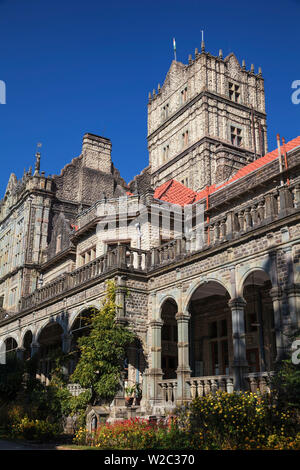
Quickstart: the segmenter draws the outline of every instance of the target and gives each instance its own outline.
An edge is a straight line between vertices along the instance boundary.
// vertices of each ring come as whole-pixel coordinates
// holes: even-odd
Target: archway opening
[[[176,314],[178,310],[176,302],[172,299],[169,299],[164,302],[161,312],[161,317],[163,324],[161,334],[162,357],[161,360],[163,375],[163,379],[175,379],[177,376],[176,372],[178,364],[178,349],[177,344],[178,340],[177,325]]]
[[[276,356],[276,342],[273,305],[270,293],[272,286],[269,276],[263,270],[256,270],[249,274],[244,282],[243,289],[243,296],[246,301],[245,314],[246,352],[249,373],[257,372],[261,372],[273,370],[274,363]]]
[[[39,351],[39,367],[38,374],[42,382],[48,384],[51,378],[51,371],[55,368],[56,362],[57,357],[61,354],[62,350],[62,338],[63,330],[60,324],[56,323],[50,323],[42,330],[39,336],[38,341],[40,346]]]
[[[189,332],[190,360],[191,375],[194,377],[226,375],[230,374],[230,365],[232,361],[233,352],[232,341],[231,339],[232,335],[231,312],[228,303],[230,296],[226,289],[220,283],[213,281],[209,281],[203,285],[199,286],[193,294],[190,301],[189,307],[189,311],[191,315]]]
[[[18,345],[15,339],[11,337],[10,337],[5,340],[5,362],[15,359],[17,357],[17,353]]]
[[[95,307],[91,307],[80,312],[76,318],[72,326],[70,331],[71,335],[71,346],[70,350],[71,354],[71,359],[69,365],[69,374],[71,375],[74,371],[79,360],[80,356],[80,351],[78,343],[79,338],[89,335],[91,327],[91,320],[92,316],[96,311]]]
[[[135,393],[134,391],[135,399],[134,404],[139,406],[142,395],[143,378],[143,374],[146,368],[146,358],[145,358],[143,345],[140,339],[136,337],[131,345],[127,349],[125,358],[124,363],[124,368],[122,376],[123,381],[124,391],[129,387],[135,386]]]
[[[25,334],[23,342],[23,349],[24,347],[23,354],[23,358],[25,361],[30,359],[31,357],[31,346],[33,338],[32,332],[31,331],[27,331]]]

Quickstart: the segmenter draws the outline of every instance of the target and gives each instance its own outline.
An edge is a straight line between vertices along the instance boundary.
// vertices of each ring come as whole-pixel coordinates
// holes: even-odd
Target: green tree
[[[292,359],[292,353],[290,352],[287,357],[277,364],[275,374],[273,378],[271,387],[277,403],[278,408],[291,411],[296,417],[299,425],[300,423],[300,364],[296,364]],[[291,345],[295,339],[299,339],[300,331],[297,331],[290,337]]]
[[[90,332],[88,336],[79,338],[78,344],[81,354],[75,370],[71,377],[72,381],[78,383],[84,388],[89,390],[87,397],[90,404],[103,403],[108,403],[112,401],[120,387],[121,375],[127,348],[134,340],[135,336],[127,327],[119,324],[116,320],[116,313],[117,307],[116,303],[115,286],[114,281],[107,281],[107,292],[102,306],[99,311],[94,309],[91,316],[90,325]]]

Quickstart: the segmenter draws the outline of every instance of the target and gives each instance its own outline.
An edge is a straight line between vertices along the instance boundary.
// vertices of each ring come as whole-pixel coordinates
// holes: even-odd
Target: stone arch
[[[264,372],[267,370],[273,370],[274,363],[277,355],[276,331],[274,311],[272,298],[270,292],[273,286],[269,273],[260,266],[251,268],[245,272],[241,280],[243,281],[240,288],[240,293],[245,301],[244,315],[246,339],[246,357],[248,364],[248,370],[250,373],[259,372]]]
[[[263,260],[256,260],[255,263],[251,264],[247,266],[240,266],[237,268],[236,277],[237,281],[236,283],[237,293],[237,297],[242,297],[243,293],[244,283],[251,273],[256,271],[260,271],[264,273],[268,276],[273,286],[274,284],[274,274],[272,271],[272,264],[267,262],[269,261],[265,259]]]
[[[30,331],[32,334],[32,338],[33,340],[35,336],[34,331],[34,330],[33,326],[29,326],[27,327],[23,330],[22,330],[20,338],[20,345],[23,346],[24,342],[25,335]]]
[[[57,317],[43,323],[38,330],[35,339],[38,345],[38,353],[37,358],[38,362],[37,371],[37,375],[44,384],[48,385],[51,378],[52,371],[56,363],[56,358],[60,355],[63,350],[63,337],[65,333],[65,322],[61,321],[56,321]]]
[[[80,350],[78,347],[78,340],[80,337],[88,335],[90,330],[89,327],[89,315],[88,312],[94,309],[99,311],[99,307],[94,304],[86,304],[82,306],[70,316],[68,328],[69,346],[69,351],[71,354],[69,365],[69,374],[73,373],[78,362],[80,357]],[[84,315],[86,312],[88,315]]]
[[[184,296],[183,303],[182,301],[183,308],[183,312],[187,312],[189,307],[190,302],[194,294],[200,287],[205,286],[209,283],[212,282],[216,283],[222,286],[228,293],[231,299],[232,295],[231,294],[231,285],[222,279],[221,276],[215,275],[217,276],[211,275],[204,278],[202,277],[192,282]]]
[[[7,335],[2,341],[0,344],[0,364],[5,364],[7,359],[7,353],[10,351],[16,351],[16,353],[19,346],[19,342],[16,335],[13,333],[11,334],[7,334]],[[7,350],[8,342],[10,339],[13,345],[9,351]]]
[[[163,379],[173,379],[177,377],[176,372],[178,365],[178,329],[176,315],[178,312],[178,304],[173,296],[167,296],[161,306],[160,311],[160,317],[162,322],[161,335],[161,366],[163,374]]]
[[[227,376],[230,372],[230,367],[233,362],[232,325],[231,311],[228,302],[232,298],[225,282],[220,282],[220,278],[211,277],[199,282],[190,289],[190,295],[186,298],[185,311],[190,314],[189,323],[189,364],[191,371],[191,375],[195,377],[208,376]]]
[[[30,359],[31,355],[32,355],[31,348],[33,341],[34,336],[32,330],[29,328],[28,327],[22,336],[21,345],[23,352],[23,359],[26,360]]]
[[[91,309],[93,308],[98,310],[101,308],[100,303],[101,302],[92,302],[94,303],[90,303],[83,305],[82,305],[77,309],[72,312],[69,316],[68,327],[68,333],[70,333],[73,325],[76,320],[80,314],[86,310]]]
[[[177,307],[178,305],[178,299],[176,295],[168,293],[165,293],[160,299],[159,305],[158,307],[159,315],[159,319],[161,319],[162,310],[165,303],[169,301],[176,303]]]
[[[39,343],[39,338],[43,330],[50,325],[55,323],[60,325],[63,331],[63,335],[67,333],[67,325],[65,319],[65,317],[59,314],[47,319],[43,322],[39,324],[36,331],[34,336],[34,340]]]

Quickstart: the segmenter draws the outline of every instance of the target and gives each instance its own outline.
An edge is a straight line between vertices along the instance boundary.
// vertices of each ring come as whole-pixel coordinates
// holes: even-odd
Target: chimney
[[[83,159],[83,163],[84,167],[90,168],[95,170],[99,170],[106,173],[111,174],[112,165],[111,158],[111,151],[112,145],[110,139],[92,134],[86,133],[83,137],[82,151]]]

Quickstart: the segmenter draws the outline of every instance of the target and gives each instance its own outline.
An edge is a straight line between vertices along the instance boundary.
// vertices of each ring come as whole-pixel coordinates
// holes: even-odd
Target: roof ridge
[[[167,182],[162,184],[158,189],[157,187],[158,191],[160,187],[161,188],[165,183],[167,185],[163,188],[162,192],[158,192],[157,197],[159,200],[162,197],[171,186],[172,185],[174,180],[172,179]]]

